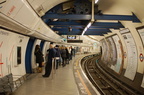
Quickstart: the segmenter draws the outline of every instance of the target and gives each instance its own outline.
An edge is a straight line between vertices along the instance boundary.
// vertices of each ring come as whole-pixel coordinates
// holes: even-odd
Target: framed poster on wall
[[[127,50],[127,54],[128,60],[126,70],[124,76],[132,80],[134,80],[137,70],[137,64],[138,66],[137,58],[138,60],[137,55],[137,50],[135,42],[132,35],[129,30],[130,29],[123,29],[125,30],[121,30],[120,32],[123,37]]]

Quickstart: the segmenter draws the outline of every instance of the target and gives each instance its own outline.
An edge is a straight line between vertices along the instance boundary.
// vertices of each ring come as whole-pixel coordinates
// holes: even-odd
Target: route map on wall
[[[124,76],[132,80],[134,80],[135,74],[136,76],[137,68],[137,63],[138,65],[137,58],[138,60],[137,56],[137,52],[136,45],[132,36],[129,30],[130,29],[123,29],[125,30],[121,30],[120,33],[121,33],[123,37],[127,48],[127,51],[128,55],[127,53],[128,59],[127,66]]]

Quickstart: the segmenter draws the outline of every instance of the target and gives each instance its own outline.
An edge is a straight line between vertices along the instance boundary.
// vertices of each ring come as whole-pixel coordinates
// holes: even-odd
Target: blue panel
[[[30,38],[28,44],[27,45],[26,52],[25,61],[26,73],[32,73],[31,59],[32,51],[35,39],[34,38]]]
[[[43,48],[45,41],[41,41],[40,45],[40,49],[43,50]]]

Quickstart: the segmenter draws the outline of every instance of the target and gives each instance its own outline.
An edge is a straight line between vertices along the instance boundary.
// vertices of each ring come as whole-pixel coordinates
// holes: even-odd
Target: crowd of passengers
[[[37,71],[40,73],[42,72],[42,68],[44,65],[44,57],[45,59],[45,74],[41,76],[45,77],[49,77],[51,73],[52,68],[52,64],[54,64],[55,69],[59,69],[57,68],[62,65],[63,67],[67,65],[65,64],[69,64],[69,61],[72,60],[72,59],[75,55],[76,51],[75,48],[71,47],[73,46],[68,47],[61,45],[63,46],[55,45],[55,47],[53,43],[50,43],[49,50],[48,48],[47,53],[45,57],[43,55],[40,49],[40,46],[38,45],[36,45],[34,55],[35,53],[36,58],[36,62],[38,65]]]

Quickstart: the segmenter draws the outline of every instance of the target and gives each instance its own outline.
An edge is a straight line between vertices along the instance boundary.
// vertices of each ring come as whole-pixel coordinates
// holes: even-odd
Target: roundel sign
[[[139,56],[141,62],[143,62],[144,58],[143,54],[141,53]]]

